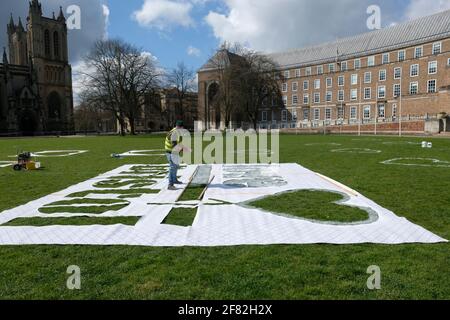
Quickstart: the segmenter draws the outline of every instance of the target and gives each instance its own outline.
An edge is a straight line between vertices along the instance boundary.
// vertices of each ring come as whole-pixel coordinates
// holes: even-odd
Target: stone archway
[[[61,131],[61,114],[62,104],[60,95],[56,92],[52,91],[47,98],[47,131]]]

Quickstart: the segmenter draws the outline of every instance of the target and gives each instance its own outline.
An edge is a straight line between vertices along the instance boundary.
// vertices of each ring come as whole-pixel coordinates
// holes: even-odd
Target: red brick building
[[[325,126],[329,131],[368,132],[381,131],[395,133],[401,128],[404,132],[417,133],[428,131],[435,133],[447,130],[445,117],[450,111],[450,10],[437,14],[383,29],[311,47],[268,55],[279,65],[284,80],[280,84],[280,93],[283,98],[282,106],[276,100],[268,101],[262,106],[260,118],[260,127],[303,130],[322,130]],[[220,119],[216,116],[206,115],[210,88],[214,88],[215,78],[215,71],[205,65],[199,72],[199,119],[217,126],[214,122]]]

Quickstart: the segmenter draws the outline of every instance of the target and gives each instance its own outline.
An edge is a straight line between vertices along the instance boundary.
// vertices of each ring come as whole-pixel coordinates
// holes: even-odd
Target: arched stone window
[[[49,119],[58,120],[61,118],[61,99],[58,93],[57,92],[53,92],[48,96],[47,100],[48,110],[48,117]]]
[[[50,32],[47,30],[45,30],[44,34],[44,38],[45,54],[46,56],[50,56]]]
[[[60,56],[60,45],[59,36],[58,32],[55,31],[53,35],[54,53],[55,58],[59,58]]]

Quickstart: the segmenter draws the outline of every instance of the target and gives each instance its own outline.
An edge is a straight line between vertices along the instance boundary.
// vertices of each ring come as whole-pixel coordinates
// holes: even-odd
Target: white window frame
[[[309,121],[310,115],[310,109],[306,108],[305,108],[302,110],[303,112],[302,111],[303,115],[303,120],[305,121]]]
[[[394,98],[398,98],[401,94],[401,84],[399,83],[395,84],[393,86],[393,96]],[[397,90],[396,89],[398,86],[399,88],[398,93],[400,94],[396,95]]]
[[[332,91],[327,91],[326,94],[326,102],[332,102],[332,99],[333,95]]]
[[[412,64],[410,67],[410,77],[419,77],[420,73],[420,65],[418,64]],[[417,74],[413,74],[414,67],[417,67]]]
[[[348,61],[344,61],[342,62],[341,63],[341,69],[340,71],[344,72],[348,70]]]
[[[398,112],[398,106],[395,102],[392,106],[392,110],[391,112],[392,118],[397,118]]]
[[[410,82],[409,89],[409,94],[412,95],[417,95],[419,92],[419,84],[416,80],[416,82]],[[414,85],[416,87],[416,91],[414,94],[412,89],[413,88]]]
[[[364,83],[366,84],[368,84],[372,83],[372,72],[365,72],[364,75]],[[367,81],[367,75],[369,75],[369,81]]]
[[[394,80],[396,80],[401,79],[402,75],[402,69],[401,67],[398,67],[394,68]],[[397,76],[397,70],[400,70],[400,73],[398,77]]]
[[[350,119],[352,120],[356,120],[358,117],[358,111],[356,106],[351,106],[350,109]]]
[[[292,90],[293,92],[297,92],[298,90],[298,82],[293,82],[292,85]]]
[[[305,70],[305,75],[307,76],[311,76],[312,74],[312,68],[311,67],[307,67]]]
[[[329,64],[328,65],[328,70],[330,73],[335,72],[336,68],[335,63],[331,63]]]
[[[284,93],[288,92],[288,83],[286,82],[282,84],[282,92]]]
[[[370,100],[372,97],[372,93],[371,89],[373,88],[370,87],[365,87],[364,90],[364,100]],[[368,95],[366,94],[369,93]]]
[[[287,122],[288,118],[287,114],[287,110],[282,110],[281,117],[281,121],[283,122]]]
[[[422,57],[423,57],[423,46],[417,46],[419,47],[415,47],[414,50],[414,59],[418,59]],[[418,50],[420,50],[420,55],[418,55]]]
[[[301,69],[296,69],[295,72],[295,77],[297,78],[301,76]]]
[[[438,89],[437,91],[438,88],[437,87],[437,80],[435,79],[431,79],[427,81],[427,93],[437,93]],[[430,91],[430,84],[433,80],[434,82],[434,91]]]
[[[432,55],[437,55],[442,53],[442,42],[436,42],[432,44]],[[434,47],[438,45],[439,46],[439,50],[437,53],[435,50],[436,48]]]
[[[327,79],[326,77],[326,87],[328,88],[332,88],[333,84],[333,79],[332,77],[328,77]]]
[[[345,86],[345,77],[343,76],[339,76],[338,79],[338,86],[341,87]],[[342,79],[342,83],[341,81]]]
[[[428,73],[429,75],[434,74],[436,74],[438,69],[438,61],[430,61],[428,64]],[[434,72],[429,71],[431,70],[431,65],[434,64],[435,64],[434,71]]]
[[[325,111],[325,120],[331,120],[332,118],[332,109],[330,108],[326,108]]]
[[[298,105],[298,95],[294,94],[293,96],[292,94],[292,105]]]
[[[358,100],[358,89],[351,89],[350,95],[350,99],[351,101],[355,101]]]
[[[309,103],[309,94],[304,94],[303,97],[303,105],[308,105]]]
[[[377,93],[377,95],[378,99],[382,99],[386,98],[386,86],[378,86]],[[381,95],[382,91],[385,94]],[[384,90],[381,90],[382,89]]]
[[[385,119],[386,115],[386,105],[384,103],[381,103],[377,104],[377,117],[380,119]]]
[[[320,119],[320,108],[314,108],[313,115],[314,121],[319,121]]]
[[[368,59],[367,64],[368,67],[372,67],[375,66],[375,56],[371,56],[366,59]]]
[[[400,50],[399,49],[397,58],[398,62],[402,62],[406,60],[406,50]],[[403,59],[400,58],[401,54],[403,54]]]
[[[379,81],[382,81],[383,82],[387,80],[387,71],[386,69],[383,69],[379,70]],[[382,74],[384,74],[384,79],[381,78]]]
[[[321,80],[319,79],[315,79],[314,82],[314,90],[320,90],[321,86]]]
[[[289,79],[290,77],[290,72],[291,71],[288,70],[284,71],[284,77],[285,79]]]
[[[345,94],[344,90],[338,90],[338,101],[345,101]]]
[[[309,80],[305,80],[304,82],[303,80],[303,90],[309,90]]]
[[[322,75],[324,73],[323,68],[323,66],[321,65],[319,66],[317,66],[317,70],[315,71],[317,71],[317,75]]]
[[[366,120],[371,118],[371,106],[369,105],[365,105],[363,108],[363,118],[366,119]],[[365,112],[368,111],[368,113]]]
[[[382,64],[389,64],[390,62],[390,54],[388,53],[383,53],[382,56]],[[387,62],[385,59],[387,56]]]
[[[354,62],[354,69],[357,70],[361,69],[361,59],[357,58],[359,59],[355,59]]]
[[[314,95],[314,102],[315,104],[319,104],[321,100],[320,94],[319,92],[315,92]]]
[[[285,106],[289,105],[288,104],[288,96],[283,96],[282,99],[284,107]]]
[[[351,85],[358,85],[358,74],[352,74],[351,77]]]

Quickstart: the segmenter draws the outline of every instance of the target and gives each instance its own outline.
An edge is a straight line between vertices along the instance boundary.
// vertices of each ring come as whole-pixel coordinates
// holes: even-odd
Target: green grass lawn
[[[166,248],[106,246],[0,246],[0,299],[132,299],[420,299],[450,299],[450,244],[433,245],[347,245],[343,246],[317,245],[248,246],[215,248]],[[422,149],[419,145],[406,142],[421,143],[422,138],[319,136],[286,136],[281,136],[281,163],[294,162],[332,178],[356,190],[386,208],[444,238],[450,239],[450,167],[384,165],[379,162],[396,158],[432,158],[450,162],[450,140],[438,139],[425,139],[433,142],[433,149]],[[110,154],[142,149],[162,149],[164,136],[140,136],[135,137],[41,138],[15,139],[0,139],[0,161],[8,160],[17,150],[34,151],[77,149],[90,152],[70,157],[40,158],[45,170],[29,172],[15,172],[10,168],[0,168],[0,212],[63,189],[126,164],[165,163],[165,157],[133,157],[121,159],[110,158]],[[66,289],[66,270],[69,265],[80,265],[82,277],[82,290],[72,291]],[[382,290],[372,292],[366,288],[367,268],[372,265],[380,266],[382,273]],[[329,151],[349,148],[380,149],[383,153],[342,153]],[[131,194],[151,192],[139,189]]]

